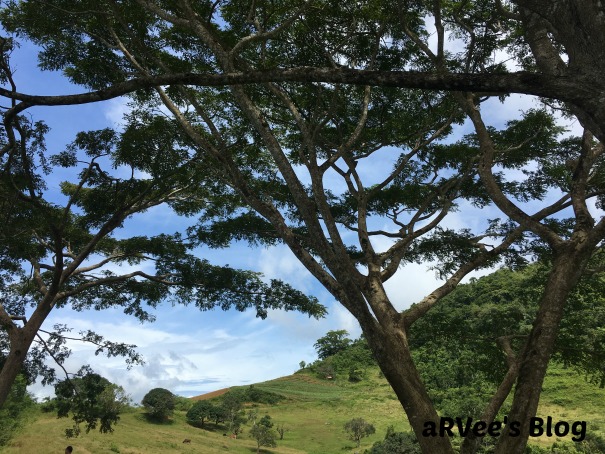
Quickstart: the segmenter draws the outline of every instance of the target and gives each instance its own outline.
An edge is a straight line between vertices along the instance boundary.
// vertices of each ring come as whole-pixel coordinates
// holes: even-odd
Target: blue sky
[[[157,319],[155,323],[141,324],[117,310],[97,312],[75,312],[67,308],[53,311],[45,324],[45,330],[57,323],[68,324],[74,332],[91,329],[111,340],[136,344],[147,364],[127,371],[124,359],[93,356],[94,348],[73,342],[69,344],[74,352],[66,364],[68,371],[74,372],[83,364],[88,364],[111,381],[122,385],[137,403],[149,389],[162,386],[179,395],[190,396],[230,386],[258,382],[289,374],[297,370],[300,361],[311,362],[317,358],[312,344],[329,330],[346,328],[353,338],[360,335],[358,324],[311,276],[284,246],[261,249],[251,249],[241,243],[225,250],[200,250],[201,254],[215,264],[225,264],[263,272],[266,278],[280,278],[302,291],[316,296],[329,310],[328,316],[319,321],[300,314],[272,311],[266,320],[256,319],[253,312],[218,311],[201,312],[194,307],[163,305],[153,311]],[[124,98],[92,105],[29,109],[35,119],[42,119],[52,128],[48,138],[49,154],[58,152],[80,131],[119,125],[122,115],[128,110]],[[83,91],[77,87],[69,86],[59,73],[41,73],[36,66],[35,48],[25,44],[13,54],[13,65],[17,70],[15,77],[19,91],[34,94],[54,94]],[[403,309],[422,298],[439,284],[429,264],[404,267],[385,285],[397,309]],[[126,225],[125,234],[143,234],[186,225],[188,221],[177,218],[168,207],[157,207],[133,218]],[[511,96],[503,106],[496,100],[487,103],[481,107],[491,125],[499,127],[507,120],[518,116],[519,111],[537,105],[533,99],[521,96]],[[494,208],[479,210],[462,203],[460,210],[447,216],[444,225],[453,228],[481,228],[486,219],[500,216]],[[35,385],[30,389],[39,397],[52,394],[52,389]],[[60,179],[69,175],[56,174],[49,189],[56,192]],[[378,173],[389,166],[385,163],[375,163],[371,170]],[[389,240],[377,243],[379,249],[388,247]],[[459,134],[469,132],[466,125]]]

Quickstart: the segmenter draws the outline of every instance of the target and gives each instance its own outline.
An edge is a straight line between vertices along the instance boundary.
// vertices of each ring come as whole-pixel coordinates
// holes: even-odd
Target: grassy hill
[[[366,379],[359,383],[318,379],[309,374],[301,373],[257,384],[259,389],[282,395],[286,398],[275,405],[258,405],[259,415],[269,414],[276,424],[284,424],[287,432],[276,448],[264,448],[261,452],[277,454],[331,454],[361,452],[383,438],[388,426],[393,425],[396,431],[410,430],[403,411],[385,379],[380,377],[377,369],[370,369]],[[79,439],[65,440],[64,429],[70,426],[70,419],[58,419],[52,414],[39,413],[1,452],[8,454],[45,454],[62,453],[67,444],[74,445],[74,454],[119,453],[126,454],[193,453],[203,454],[226,453],[250,454],[256,452],[256,442],[248,437],[247,428],[238,440],[223,436],[223,429],[208,425],[209,431],[188,426],[183,412],[178,412],[168,424],[149,423],[141,409],[135,409],[123,415],[113,434],[103,435],[96,432],[82,435]],[[590,431],[605,434],[605,391],[585,382],[583,378],[572,371],[554,365],[549,371],[544,387],[539,414],[569,421],[586,420]],[[344,423],[354,417],[361,417],[376,426],[376,434],[362,440],[361,448],[356,448],[343,431]],[[542,437],[531,441],[546,446],[552,444],[557,438]],[[186,438],[191,439],[191,444],[181,443]]]

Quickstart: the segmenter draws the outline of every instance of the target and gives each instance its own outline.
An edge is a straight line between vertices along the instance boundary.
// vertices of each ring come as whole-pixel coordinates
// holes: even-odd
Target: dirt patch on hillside
[[[191,399],[196,401],[199,400],[206,400],[221,396],[222,395],[229,391],[230,388],[226,388],[204,394],[197,396],[191,397]]]

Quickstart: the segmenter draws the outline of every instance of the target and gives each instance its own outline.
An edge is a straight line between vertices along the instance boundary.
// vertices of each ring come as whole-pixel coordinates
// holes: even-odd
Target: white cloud
[[[182,319],[181,334],[176,329],[166,330],[155,325],[139,325],[130,320],[120,320],[96,323],[91,319],[72,317],[53,317],[48,324],[60,321],[73,327],[75,332],[91,329],[112,341],[136,344],[138,352],[142,354],[146,362],[145,366],[136,366],[127,372],[123,358],[107,358],[94,355],[95,347],[72,341],[68,343],[74,354],[64,363],[68,372],[75,372],[84,364],[91,364],[95,371],[121,386],[139,402],[147,391],[156,387],[164,387],[176,393],[198,394],[229,386],[261,381],[292,373],[308,349],[308,343],[304,342],[305,353],[298,353],[299,345],[294,349],[287,348],[289,344],[281,342],[276,343],[270,332],[275,329],[270,323],[260,324],[253,330],[246,329],[240,322],[248,316],[225,317],[223,326],[209,326],[192,330],[195,325],[195,318],[204,319],[204,314]],[[39,397],[52,394],[52,389],[36,385],[31,390]]]
[[[251,264],[251,268],[262,272],[267,279],[273,278],[283,280],[302,292],[309,292],[315,282],[315,278],[311,274],[294,255],[287,246],[281,245],[259,250],[260,253],[250,254]]]
[[[359,323],[351,313],[341,305],[339,304],[333,306],[333,310],[336,322],[336,326],[330,329],[343,329],[349,332],[351,338],[358,338],[361,334],[361,329]]]
[[[115,98],[108,101],[104,104],[104,110],[103,114],[105,119],[114,127],[119,127],[123,125],[123,120],[125,115],[131,111],[131,107],[128,105],[129,101],[128,98],[121,97],[119,98]]]

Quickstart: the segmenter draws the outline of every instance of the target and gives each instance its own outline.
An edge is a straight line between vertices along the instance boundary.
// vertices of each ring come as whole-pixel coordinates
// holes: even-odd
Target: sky
[[[71,372],[75,372],[84,364],[90,364],[94,370],[125,389],[136,404],[152,388],[161,387],[183,396],[192,396],[231,386],[249,384],[288,375],[297,370],[301,361],[312,362],[317,358],[312,344],[329,330],[346,329],[353,339],[362,333],[355,319],[320,286],[285,246],[252,249],[243,244],[237,244],[227,250],[200,249],[200,254],[215,264],[229,264],[233,266],[263,272],[265,279],[278,278],[319,299],[328,308],[328,315],[319,321],[300,314],[272,310],[266,320],[256,319],[254,312],[219,311],[201,312],[194,307],[165,304],[152,311],[156,318],[156,322],[142,324],[118,310],[76,312],[67,307],[52,312],[43,328],[49,331],[54,324],[66,324],[73,329],[72,334],[90,329],[113,341],[137,345],[137,350],[144,356],[145,364],[128,370],[123,359],[95,356],[93,347],[75,342],[67,344],[74,351],[64,366]],[[29,113],[36,119],[43,119],[52,128],[47,140],[49,153],[59,153],[78,131],[120,126],[123,114],[128,110],[125,99],[117,99],[92,105],[30,109]],[[69,85],[59,73],[40,72],[36,66],[35,47],[25,44],[13,54],[13,63],[18,90],[30,94],[53,94],[81,92],[80,88]],[[418,301],[440,284],[428,263],[403,267],[385,286],[395,306],[401,311]],[[186,225],[187,221],[177,218],[168,207],[157,207],[137,216],[127,223],[124,234],[145,234],[177,225]],[[510,97],[503,105],[493,99],[481,107],[491,125],[501,127],[507,120],[517,117],[520,111],[538,105],[534,99],[520,95]],[[481,211],[463,203],[458,211],[447,216],[443,225],[450,228],[477,227],[484,225],[486,219],[499,217],[498,211],[491,206]],[[52,394],[52,388],[36,384],[29,389],[39,398]],[[70,175],[56,174],[49,190],[58,190],[59,180]],[[378,163],[372,170],[378,173],[388,165]],[[386,248],[389,241],[383,240],[379,247]],[[470,131],[468,125],[462,128],[462,133]]]

